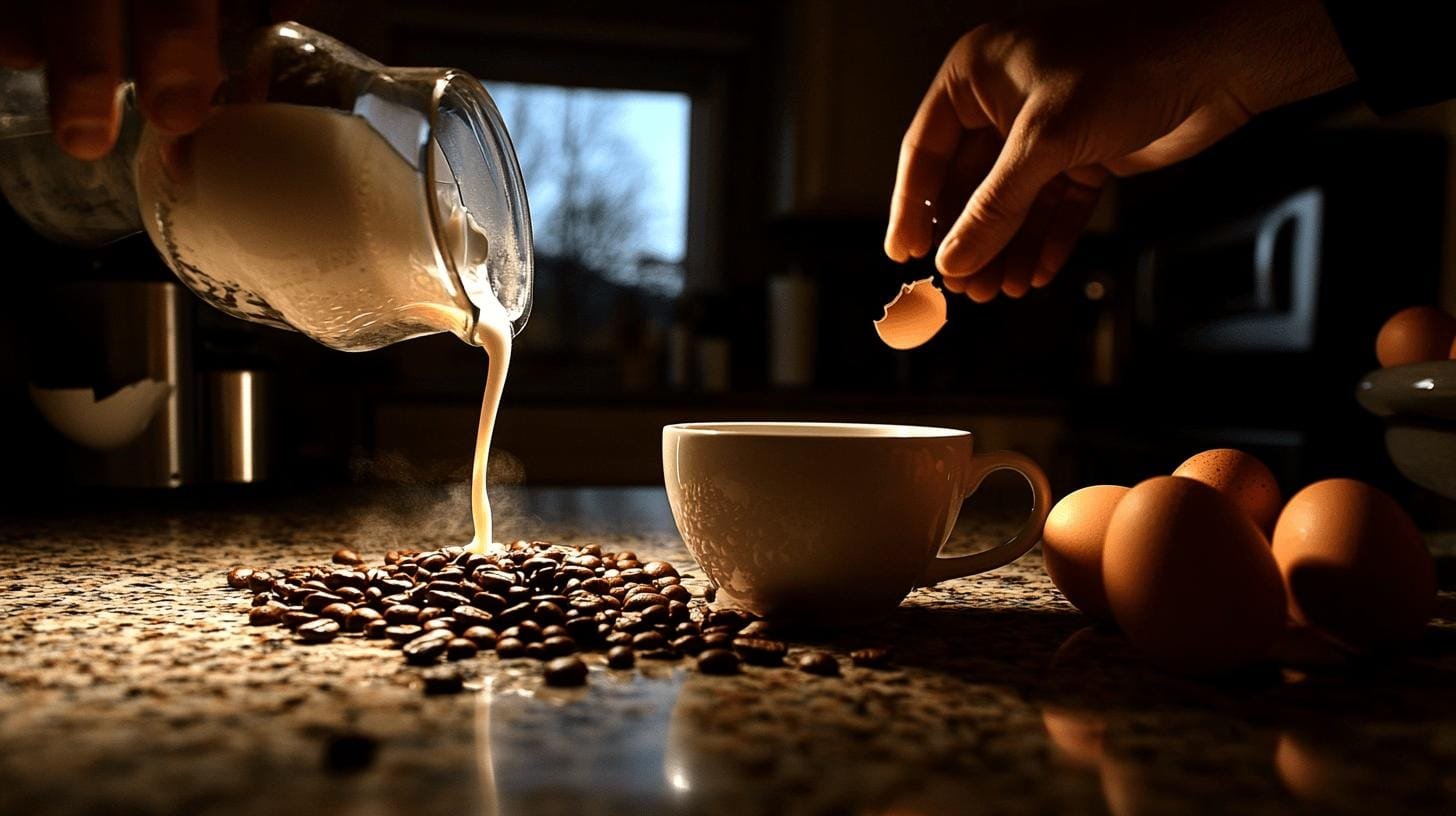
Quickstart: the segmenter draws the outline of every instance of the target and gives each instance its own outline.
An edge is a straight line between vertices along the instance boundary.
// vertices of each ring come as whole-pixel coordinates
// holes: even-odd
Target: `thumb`
[[[1059,141],[1048,136],[1043,118],[1024,108],[1013,124],[994,164],[972,195],[938,251],[935,263],[943,276],[969,276],[982,269],[1006,246],[1022,224],[1042,187],[1067,167],[1064,151],[1059,146]]]

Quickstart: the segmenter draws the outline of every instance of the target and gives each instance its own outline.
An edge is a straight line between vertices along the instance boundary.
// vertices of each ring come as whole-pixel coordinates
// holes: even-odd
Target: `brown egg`
[[[1272,531],[1280,509],[1281,497],[1278,485],[1271,471],[1259,460],[1250,454],[1234,449],[1223,448],[1210,450],[1197,454],[1182,463],[1171,475],[1191,478],[1209,485],[1229,496],[1251,519],[1267,537]]]
[[[1307,623],[1346,645],[1365,650],[1417,638],[1434,612],[1437,587],[1433,561],[1415,524],[1400,506],[1382,491],[1353,479],[1331,479],[1311,484],[1292,497],[1281,514],[1273,536],[1273,553],[1289,592],[1291,614],[1298,622]]]
[[[1261,659],[1280,632],[1285,618],[1285,597],[1278,569],[1265,538],[1233,501],[1220,491],[1193,479],[1169,476],[1152,478],[1130,489],[1115,509],[1106,536],[1103,555],[1104,586],[1114,618],[1135,647],[1166,667],[1196,675],[1228,671]]]
[[[1383,368],[1433,360],[1448,359],[1456,336],[1456,319],[1443,310],[1433,306],[1412,306],[1398,312],[1388,319],[1379,332],[1376,342],[1376,357]]]
[[[1129,488],[1115,485],[1097,485],[1080,489],[1064,497],[1052,509],[1045,523],[1042,542],[1045,568],[1053,582],[1070,603],[1098,622],[1110,625],[1114,623],[1103,586],[1102,559],[1104,537],[1114,509]]]

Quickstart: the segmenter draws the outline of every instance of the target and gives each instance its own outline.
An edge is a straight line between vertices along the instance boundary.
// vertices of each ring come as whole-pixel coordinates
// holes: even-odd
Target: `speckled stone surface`
[[[342,544],[377,560],[387,548],[444,546],[466,540],[458,503],[409,497],[361,508],[101,513],[80,518],[5,522],[0,536],[0,814],[410,814],[807,813],[811,814],[1441,812],[1456,811],[1456,631],[1449,608],[1411,655],[1354,663],[1306,650],[1288,667],[1212,684],[1170,677],[1140,663],[1117,636],[1092,631],[1046,580],[1036,552],[1000,571],[915,592],[888,622],[815,643],[841,656],[844,677],[820,679],[788,668],[747,670],[741,677],[707,677],[670,662],[618,672],[594,657],[587,688],[544,689],[535,662],[482,656],[462,663],[471,678],[463,695],[425,697],[419,672],[381,643],[350,638],[315,647],[295,642],[286,630],[248,626],[249,593],[226,587],[223,573],[234,565],[287,566],[325,561]],[[508,535],[602,545],[692,565],[670,527],[659,491],[538,491],[507,495],[498,529]],[[890,670],[852,668],[844,655],[863,645],[891,645],[898,659]],[[957,538],[970,545],[995,543],[1013,524],[975,517]]]

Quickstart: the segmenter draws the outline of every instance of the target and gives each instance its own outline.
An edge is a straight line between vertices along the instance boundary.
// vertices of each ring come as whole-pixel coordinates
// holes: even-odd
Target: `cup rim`
[[[845,440],[858,439],[937,439],[968,438],[973,436],[971,431],[943,427],[880,423],[826,422],[754,420],[750,421],[698,421],[664,425],[664,434],[671,432],[691,435],[749,438],[827,439]]]

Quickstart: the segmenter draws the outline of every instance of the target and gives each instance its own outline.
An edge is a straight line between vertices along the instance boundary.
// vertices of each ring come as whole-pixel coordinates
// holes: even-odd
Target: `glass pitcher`
[[[174,138],[143,126],[131,167],[141,224],[176,275],[202,299],[223,311],[246,320],[297,330],[336,350],[361,351],[444,330],[475,344],[475,327],[484,312],[520,331],[530,315],[533,274],[532,234],[526,196],[516,156],[498,109],[478,81],[450,68],[389,68],[318,32],[290,22],[261,31],[230,72],[204,125],[193,134]]]

